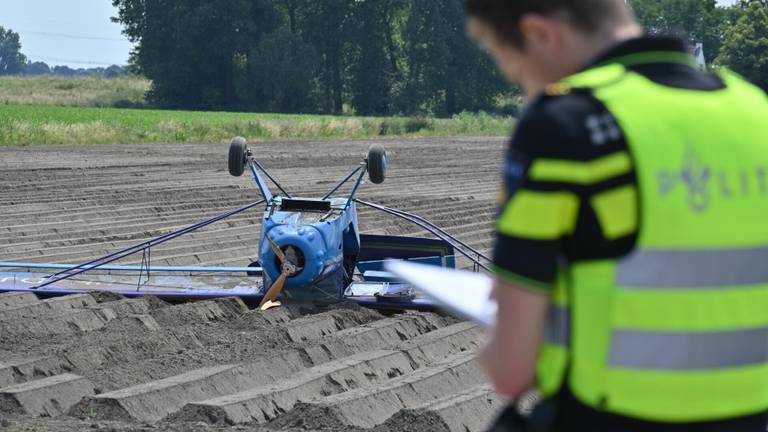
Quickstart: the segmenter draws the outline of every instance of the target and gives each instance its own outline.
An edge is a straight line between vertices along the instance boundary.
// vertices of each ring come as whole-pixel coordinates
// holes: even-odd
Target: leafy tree
[[[754,0],[741,4],[744,9],[743,14],[738,20],[735,25],[728,29],[717,63],[728,67],[739,73],[757,85],[768,91],[768,2]]]
[[[414,1],[411,7],[403,38],[406,42],[407,62],[409,66],[408,74],[398,101],[398,108],[405,113],[425,113],[439,111],[443,96],[441,92],[451,53],[448,44],[447,26],[443,13],[444,7],[443,2],[432,2]]]
[[[112,79],[127,75],[128,71],[124,68],[116,65],[112,65],[102,71],[105,78]]]
[[[111,0],[118,10],[116,21],[123,25],[123,32],[137,45],[131,55],[131,71],[145,76],[154,82],[148,99],[159,107],[218,110],[254,110],[338,113],[351,109],[361,114],[424,113],[450,114],[468,110],[493,109],[500,94],[506,93],[506,86],[487,57],[472,46],[464,34],[464,0],[425,1],[421,0]]]
[[[57,76],[70,77],[77,75],[77,71],[69,67],[64,65],[65,66],[54,66],[52,69],[53,74]]]
[[[448,66],[445,87],[445,100],[442,112],[452,114],[464,111],[475,111],[492,108],[494,98],[501,94],[509,91],[506,81],[497,70],[489,57],[475,46],[466,36],[464,29],[465,21],[464,2],[460,0],[445,1],[449,40],[448,44],[451,56]]]
[[[238,86],[241,92],[247,96],[248,108],[260,111],[305,113],[318,112],[318,86],[316,78],[318,70],[318,56],[313,47],[303,41],[300,36],[292,33],[287,29],[282,28],[265,37],[248,57],[253,60],[248,62],[248,72]]]
[[[664,34],[680,36],[690,44],[703,43],[707,62],[712,62],[717,55],[723,42],[724,34],[733,16],[732,11],[726,8],[718,7],[717,0],[630,0],[630,4],[639,21],[650,34]]]
[[[277,20],[272,2],[268,0],[157,0],[153,1],[135,0],[113,0],[113,4],[119,9],[116,20],[124,25],[124,34],[137,45],[132,55],[132,62],[138,70],[154,83],[149,97],[162,107],[202,109],[236,109],[244,105],[235,90],[235,83],[239,75],[246,73],[249,52],[258,44],[262,36],[276,28]]]
[[[25,74],[33,76],[38,75],[46,75],[51,73],[50,67],[44,62],[36,62],[28,61],[25,70]]]
[[[350,30],[353,26],[353,10],[357,0],[305,0],[301,5],[304,12],[301,25],[303,38],[313,45],[320,58],[321,66],[319,79],[321,83],[323,94],[323,112],[342,113],[344,104],[344,92],[346,72],[349,62]]]
[[[393,63],[389,57],[391,53],[388,47],[389,22],[390,10],[395,4],[389,0],[361,0],[357,2],[355,12],[357,56],[351,69],[352,79],[352,103],[359,114],[368,115],[387,114],[390,108],[390,96],[391,82],[394,74]]]
[[[19,35],[11,30],[7,30],[0,26],[0,75],[14,75],[21,74],[24,70],[27,61],[25,56],[21,52],[21,45]]]
[[[464,33],[463,0],[446,0],[438,2],[429,2],[417,1],[413,2],[404,37],[407,42],[407,62],[409,66],[409,73],[398,99],[398,108],[405,113],[424,113],[451,114],[466,110],[488,109],[492,107],[492,99],[506,90],[506,85],[487,57],[470,43]]]

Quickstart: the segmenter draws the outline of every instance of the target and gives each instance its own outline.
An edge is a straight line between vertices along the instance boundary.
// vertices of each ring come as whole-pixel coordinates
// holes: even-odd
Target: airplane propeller
[[[271,308],[281,306],[280,302],[276,300],[284,288],[285,282],[287,278],[300,272],[302,268],[298,266],[298,258],[296,252],[292,246],[288,246],[285,254],[280,248],[267,234],[266,238],[281,265],[281,273],[277,280],[271,286],[263,298],[259,306],[263,312]]]

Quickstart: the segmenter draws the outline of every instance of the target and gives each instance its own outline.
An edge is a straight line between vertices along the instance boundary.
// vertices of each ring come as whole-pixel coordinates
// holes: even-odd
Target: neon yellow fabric
[[[569,353],[567,347],[560,346],[546,343],[542,343],[538,354],[537,373],[538,377],[537,384],[537,389],[543,396],[548,397],[555,395],[562,385],[567,367]]]
[[[563,160],[538,159],[533,162],[527,176],[532,180],[538,181],[563,182],[584,185],[594,184],[632,171],[632,162],[630,156],[627,152],[619,152],[588,162],[583,162]]]
[[[637,207],[637,190],[633,184],[594,195],[591,200],[591,205],[596,213],[604,235],[609,240],[617,239],[635,232],[638,226]]]
[[[765,324],[764,316],[768,310],[768,299],[762,286],[746,286],[739,289],[732,288],[704,290],[697,292],[696,296],[692,296],[684,290],[676,290],[668,293],[663,290],[651,294],[635,290],[624,291],[614,294],[613,307],[613,327],[651,329],[663,331],[678,331],[682,330],[699,331],[716,331],[720,329],[732,327],[739,328],[755,328]],[[696,310],[701,319],[692,319],[681,311]],[[737,306],[736,310],[723,313],[722,307],[723,303]]]
[[[768,272],[760,272],[766,262],[725,264],[713,259],[700,265],[731,265],[712,276],[723,281],[714,286],[707,278],[681,276],[671,262],[646,258],[659,251],[677,253],[683,263],[687,257],[763,256],[768,245],[768,184],[765,171],[768,167],[768,102],[764,93],[728,72],[722,73],[727,89],[707,92],[664,87],[623,68],[619,63],[589,70],[565,81],[571,87],[590,87],[617,120],[627,140],[636,165],[639,190],[613,190],[595,197],[591,203],[607,236],[631,232],[638,222],[624,210],[639,195],[641,212],[637,252],[625,259],[576,263],[569,268],[568,275],[572,311],[569,384],[576,397],[596,409],[654,421],[679,422],[705,421],[750,414],[768,410],[768,339],[757,339],[767,346],[748,346],[727,338],[727,334],[768,334]],[[647,338],[685,342],[669,346],[671,352],[652,353],[621,343],[624,337],[638,334]],[[550,354],[540,361],[539,380],[547,383],[562,375]],[[744,352],[722,352],[700,341],[718,340],[739,346]],[[645,253],[646,259],[632,259]]]
[[[502,234],[524,238],[542,240],[552,240],[560,238],[562,235],[573,232],[578,212],[579,200],[576,195],[566,192],[541,192],[526,190],[520,190],[514,195],[501,215],[497,223],[497,231]]]
[[[667,88],[649,81],[637,74],[628,74],[621,83],[598,89],[594,94],[609,107],[628,139],[639,165],[638,170],[648,174],[639,176],[640,188],[650,195],[646,198],[660,201],[658,206],[644,206],[643,220],[646,226],[652,226],[657,233],[654,237],[654,247],[674,247],[684,244],[690,247],[713,247],[740,244],[760,243],[751,230],[744,230],[745,226],[763,226],[766,214],[755,211],[756,203],[748,199],[732,199],[727,196],[741,192],[742,173],[747,171],[747,188],[758,194],[760,188],[756,161],[765,161],[765,143],[766,115],[766,98],[735,78],[728,78],[731,89],[714,92],[698,92]],[[656,177],[662,173],[672,175],[684,168],[691,169],[693,176],[705,175],[707,162],[717,161],[717,169],[711,168],[706,181],[708,190],[700,193],[696,184],[689,186],[680,178],[666,196],[661,196]],[[691,206],[708,205],[706,212],[695,217],[689,217]],[[741,223],[721,223],[734,220],[737,216]],[[663,116],[671,121],[660,122],[656,119]],[[652,153],[646,157],[638,158],[639,153]],[[688,119],[689,113],[696,113],[695,117]],[[696,203],[697,199],[713,201]],[[708,232],[707,236],[696,235],[702,232]]]
[[[754,414],[764,410],[768,391],[765,380],[755,378],[768,376],[768,365],[761,365],[756,367],[740,368],[725,372],[712,371],[690,372],[673,374],[661,372],[644,372],[640,378],[634,370],[612,370],[607,378],[613,387],[621,387],[623,391],[613,394],[605,408],[611,410],[620,409],[622,414],[635,417],[678,422],[719,419]],[[681,402],[681,391],[667,392],[668,388],[685,389],[684,394],[685,399]]]

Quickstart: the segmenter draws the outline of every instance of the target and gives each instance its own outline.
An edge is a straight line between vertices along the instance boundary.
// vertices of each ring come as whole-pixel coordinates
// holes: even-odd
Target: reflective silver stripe
[[[616,282],[620,289],[671,288],[683,289],[694,288],[714,288],[768,283],[768,248],[754,248],[750,249],[706,250],[639,250],[617,263]]]
[[[570,343],[570,335],[571,327],[570,323],[571,317],[570,308],[563,306],[555,305],[551,305],[549,309],[544,335],[544,342],[549,344],[567,347]]]
[[[678,332],[658,332],[623,330],[613,331],[609,363],[613,367],[641,369],[681,370],[725,368],[759,364],[768,362],[768,328],[731,331],[686,333]]]

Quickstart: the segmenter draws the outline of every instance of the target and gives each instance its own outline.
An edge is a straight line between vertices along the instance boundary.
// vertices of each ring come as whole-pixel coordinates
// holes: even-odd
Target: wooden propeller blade
[[[284,287],[287,276],[284,272],[272,285],[268,291],[263,298],[259,306],[261,310],[266,310],[273,306],[267,306],[265,309],[265,305],[266,305],[275,301],[280,294]]]
[[[286,260],[286,258],[283,252],[279,247],[269,236],[270,235],[265,236],[271,247],[281,264],[283,264]]]
[[[281,306],[281,302],[277,301],[268,301],[262,306],[261,306],[260,310],[264,311],[268,310],[272,308]]]

